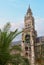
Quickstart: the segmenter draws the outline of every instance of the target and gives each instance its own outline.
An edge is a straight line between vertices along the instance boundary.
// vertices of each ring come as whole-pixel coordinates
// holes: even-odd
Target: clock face
[[[25,41],[26,43],[30,43],[30,36],[31,35],[27,34],[25,36]]]

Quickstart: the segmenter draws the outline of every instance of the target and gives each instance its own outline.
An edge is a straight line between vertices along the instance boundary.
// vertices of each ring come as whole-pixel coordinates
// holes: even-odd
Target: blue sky
[[[43,36],[44,34],[44,0],[0,0],[0,28],[2,28],[5,23],[10,22],[11,22],[12,26],[12,29],[18,28],[22,28],[24,21],[23,22],[24,18],[24,17],[26,13],[29,6],[29,4],[32,10],[33,14],[33,15],[35,19],[35,25],[37,26],[35,26],[38,33],[38,36]]]

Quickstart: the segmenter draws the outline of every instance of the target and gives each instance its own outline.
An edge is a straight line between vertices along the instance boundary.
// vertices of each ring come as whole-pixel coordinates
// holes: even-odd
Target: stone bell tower
[[[35,58],[34,47],[36,40],[37,35],[35,29],[34,20],[34,16],[33,18],[32,12],[30,8],[31,7],[29,7],[25,16],[24,21],[24,27],[22,35],[22,55],[29,59],[31,65],[35,65]]]

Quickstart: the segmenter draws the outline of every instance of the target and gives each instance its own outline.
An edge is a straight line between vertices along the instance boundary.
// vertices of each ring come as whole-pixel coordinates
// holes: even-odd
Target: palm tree
[[[19,54],[12,55],[10,54],[10,50],[14,48],[12,47],[11,46],[11,42],[12,42],[15,37],[16,39],[16,36],[20,34],[22,31],[20,32],[19,33],[17,28],[14,32],[12,32],[10,31],[10,27],[11,27],[10,23],[7,23],[4,27],[2,31],[0,28],[0,65],[8,65],[8,62],[10,64],[11,63],[13,65],[19,65],[19,64],[23,65],[27,65],[23,57]],[[18,50],[21,48],[18,46],[14,46],[15,49]]]
[[[21,33],[20,31],[19,33],[17,28],[14,32],[10,32],[10,27],[11,27],[10,23],[7,23],[3,29],[4,30],[0,30],[0,64],[2,65],[6,65],[7,63],[11,58],[11,56],[9,52],[10,52],[10,46],[12,41],[17,35]]]

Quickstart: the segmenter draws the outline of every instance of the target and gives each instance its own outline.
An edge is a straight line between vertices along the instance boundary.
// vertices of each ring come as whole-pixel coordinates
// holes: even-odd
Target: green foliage
[[[11,46],[13,47],[9,50],[13,51],[11,50],[20,51],[21,53],[22,49],[21,51],[21,46],[17,45],[13,45],[15,46]]]
[[[11,46],[11,42],[12,42],[15,37],[16,39],[16,36],[20,34],[22,31],[20,32],[19,33],[17,28],[14,32],[12,32],[10,31],[10,27],[11,27],[10,23],[7,23],[4,27],[2,31],[0,28],[0,65],[8,65],[8,63],[11,63],[13,65],[19,65],[19,64],[23,65],[27,65],[28,61],[23,58],[20,54],[16,54],[12,55],[14,54],[11,55],[10,53],[14,48],[17,52],[17,50],[20,51],[21,51],[21,50],[20,46],[14,45],[16,46],[10,47]]]
[[[8,23],[4,26],[3,30],[0,29],[0,65],[6,65],[8,63],[8,61],[10,61],[12,59],[12,55],[10,55],[10,46],[12,41],[17,35],[20,34],[21,32],[18,32],[18,29],[15,30],[14,32],[10,32],[10,28],[11,26],[10,23]],[[17,48],[18,49],[19,47],[17,45],[15,49]],[[13,49],[12,47],[11,49]],[[17,47],[18,47],[18,48]]]

